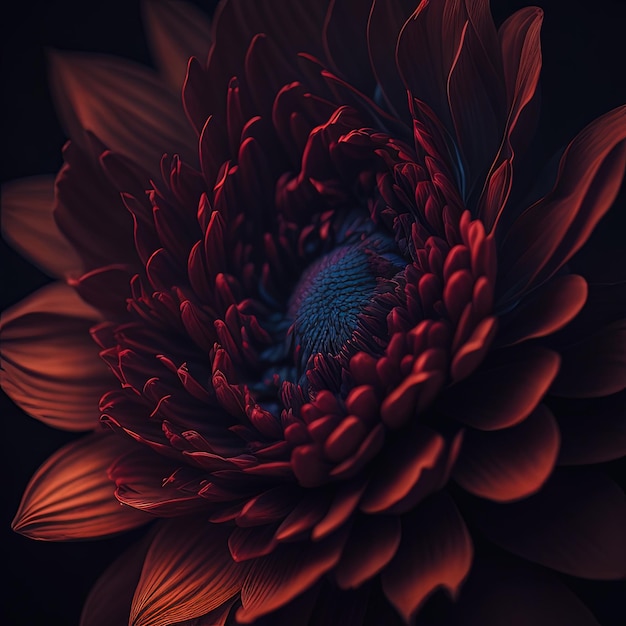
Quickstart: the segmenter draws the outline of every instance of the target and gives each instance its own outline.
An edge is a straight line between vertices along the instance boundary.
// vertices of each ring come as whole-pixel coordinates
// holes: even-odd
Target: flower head
[[[105,572],[83,610],[83,624],[109,623],[114,610],[137,626],[180,623],[241,624],[416,623],[436,590],[446,590],[445,623],[500,619],[497,605],[486,612],[479,591],[491,580],[502,595],[529,584],[528,563],[539,564],[564,617],[581,609],[548,570],[599,580],[624,577],[626,508],[619,487],[598,473],[561,468],[619,458],[625,446],[618,408],[624,399],[625,326],[617,288],[597,292],[571,263],[617,195],[626,162],[626,108],[612,110],[585,128],[562,153],[557,170],[536,175],[528,142],[536,123],[542,11],[522,8],[496,29],[486,0],[425,0],[416,4],[376,2],[230,2],[220,4],[210,30],[190,6],[163,1],[145,4],[161,75],[120,60],[63,53],[51,57],[52,89],[70,138],[55,185],[53,218],[42,214],[44,249],[34,250],[31,226],[16,219],[20,204],[46,183],[15,184],[6,188],[7,237],[64,280],[31,296],[3,317],[3,389],[24,410],[52,426],[90,433],[61,449],[32,477],[13,524],[26,536],[50,540],[97,538],[146,525],[148,539]],[[482,548],[483,542],[504,551],[506,568]],[[582,442],[593,410],[594,437]]]

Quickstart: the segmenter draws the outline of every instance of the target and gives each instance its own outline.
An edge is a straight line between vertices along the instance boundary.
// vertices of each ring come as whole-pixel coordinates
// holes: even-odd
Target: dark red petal
[[[536,346],[526,346],[505,351],[486,360],[482,368],[467,379],[447,389],[440,402],[441,410],[458,420],[480,430],[495,430],[509,427],[520,422],[532,412],[549,388],[558,371],[560,359],[555,352]]]
[[[116,435],[99,433],[90,435],[68,444],[57,451],[39,468],[28,484],[12,525],[14,530],[31,538],[54,541],[73,540],[107,536],[140,526],[151,520],[150,516],[119,503],[114,496],[114,485],[107,475],[107,470],[117,457],[134,445]]]
[[[186,73],[189,58],[194,55],[202,62],[206,61],[211,43],[210,23],[205,14],[190,3],[177,0],[147,0],[142,3],[149,41],[160,71],[173,89],[180,92]]]
[[[568,146],[560,162],[558,178],[553,190],[522,213],[513,224],[501,241],[498,261],[500,278],[500,303],[514,302],[530,285],[540,283],[552,275],[583,245],[600,219],[610,207],[618,192],[626,167],[626,106],[611,111],[588,125]]]
[[[158,77],[148,69],[124,60],[107,57],[56,51],[50,55],[51,84],[57,108],[67,131],[72,139],[82,146],[86,147],[85,130],[91,131],[112,150],[128,157],[157,179],[160,173],[160,160],[166,145],[168,153],[178,153],[186,162],[194,164],[198,159],[194,133],[187,123],[178,97],[165,88]]]
[[[476,563],[462,590],[459,600],[456,604],[447,626],[527,626],[554,626],[558,625],[577,626],[600,626],[591,612],[575,594],[555,575],[545,570],[511,563],[494,564],[486,563]]]
[[[54,283],[43,288],[3,313],[0,329],[2,334],[1,363],[2,388],[14,402],[30,415],[56,428],[75,431],[91,430],[97,427],[100,414],[98,404],[101,395],[109,389],[114,378],[98,355],[99,350],[89,335],[89,328],[100,319],[99,313],[84,303],[69,286],[61,283]]]
[[[350,517],[357,507],[364,491],[365,487],[363,480],[357,480],[350,483],[346,483],[337,488],[333,499],[327,512],[321,520],[315,526],[312,533],[313,540],[317,541],[326,537],[342,526]]]
[[[549,410],[540,404],[526,420],[510,428],[488,432],[473,430],[466,432],[460,454],[454,469],[453,477],[463,488],[476,495],[498,502],[506,502],[529,496],[539,490],[549,476],[555,464],[559,448],[559,431],[555,420]]]
[[[402,529],[402,540],[396,555],[381,575],[382,584],[385,595],[407,622],[411,621],[427,597],[439,587],[443,587],[455,598],[470,569],[473,556],[473,548],[468,531],[455,505],[448,496],[442,494],[424,502],[412,513],[403,518]]]
[[[11,245],[30,261],[51,276],[62,277],[75,272],[81,272],[82,262],[65,237],[59,230],[53,218],[54,194],[54,178],[50,176],[36,176],[8,182],[2,185],[1,201],[2,209],[2,235]]]
[[[350,535],[334,574],[340,588],[344,589],[357,588],[380,571],[394,556],[400,543],[401,535],[400,519],[396,516],[382,516],[360,515],[350,531]]]
[[[232,560],[227,544],[229,529],[226,525],[214,525],[202,518],[187,518],[169,521],[160,526],[148,551],[138,585],[133,600],[129,622],[136,626],[152,626],[175,623],[202,616],[222,606],[238,594],[248,570],[247,564],[238,564]]]
[[[381,467],[372,476],[361,501],[360,509],[368,513],[380,513],[390,508],[409,494],[417,482],[422,478],[424,471],[435,467],[445,449],[445,441],[440,435],[429,429],[422,427],[413,431],[408,437],[403,432],[398,440],[388,445],[381,462]]]
[[[561,368],[551,387],[551,393],[562,396],[579,398],[604,396],[619,392],[626,387],[626,320],[620,320],[585,337],[575,343],[560,349],[562,360]]]
[[[121,626],[128,623],[131,604],[135,589],[140,578],[145,556],[150,545],[151,535],[145,537],[140,542],[134,545],[112,563],[99,578],[89,593],[81,614],[80,626]]]
[[[334,567],[339,561],[345,540],[345,532],[340,532],[324,540],[303,546],[298,544],[282,544],[269,555],[254,561],[242,589],[241,596],[242,606],[237,612],[237,620],[242,623],[249,624],[259,617],[279,608],[316,583],[320,577]]]
[[[580,311],[585,303],[588,291],[585,279],[577,275],[567,275],[556,277],[530,293],[517,304],[513,310],[500,318],[500,328],[496,341],[497,345],[512,345],[530,339],[549,335],[559,330],[575,317]]]
[[[509,551],[523,558],[574,576],[601,580],[616,579],[626,576],[626,536],[623,530],[626,526],[626,500],[623,492],[613,481],[597,471],[568,468],[556,471],[539,493],[522,501],[505,505],[477,499],[468,504],[467,514],[490,540]]]

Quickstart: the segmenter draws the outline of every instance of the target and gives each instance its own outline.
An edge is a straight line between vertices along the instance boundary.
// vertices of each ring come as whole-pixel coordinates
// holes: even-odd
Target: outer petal
[[[53,52],[50,58],[51,85],[57,108],[70,137],[83,147],[87,146],[84,130],[91,131],[112,150],[130,158],[155,178],[160,174],[160,160],[163,153],[178,153],[187,163],[195,163],[197,159],[194,133],[188,125],[177,97],[166,89],[151,71],[128,61],[102,56]]]
[[[383,589],[387,597],[408,623],[429,595],[439,587],[445,587],[452,595],[456,595],[471,566],[473,549],[468,531],[456,507],[448,496],[442,495],[424,503],[411,515],[406,516],[403,520],[402,540],[396,555],[381,575]]]
[[[607,113],[590,124],[571,142],[561,159],[557,181],[552,191],[521,214],[501,241],[499,256],[499,270],[501,290],[499,298],[501,306],[514,302],[530,285],[540,283],[552,275],[583,245],[597,223],[610,207],[617,195],[626,166],[626,105]]]
[[[99,318],[99,314],[81,300],[71,288],[64,284],[56,283],[45,287],[4,313],[0,327],[2,335],[2,388],[21,408],[32,416],[54,427],[74,431],[90,430],[97,426],[100,414],[98,404],[100,398],[110,387],[114,379],[98,355],[98,349],[89,334],[89,329]]]
[[[13,522],[13,529],[31,538],[56,541],[103,537],[143,525],[152,518],[129,507],[121,505],[114,497],[114,485],[107,476],[107,469],[130,443],[115,435],[97,433],[66,445],[49,458],[37,471],[28,484]]]
[[[164,76],[173,89],[180,91],[184,81],[189,57],[194,56],[204,62],[207,58],[211,42],[210,23],[205,14],[190,3],[179,0],[143,0],[142,7],[147,28],[147,35],[158,66]]]
[[[559,433],[557,425],[549,410],[544,406],[540,405],[527,419],[512,428],[489,432],[471,430],[466,433],[461,451],[455,467],[453,476],[458,483],[473,494],[500,502],[506,502],[529,496],[540,488],[550,475],[555,464],[559,448]]]
[[[240,590],[248,568],[246,564],[237,564],[231,559],[227,544],[229,528],[224,525],[215,525],[202,518],[188,518],[169,521],[161,526],[156,534],[147,554],[139,582],[133,599],[129,623],[135,626],[163,626],[203,616],[231,600]]]
[[[145,556],[150,543],[148,537],[144,537],[144,539],[133,546],[113,562],[100,577],[89,593],[81,614],[80,626],[127,626],[133,594],[139,580]]]
[[[601,473],[590,470],[567,469],[557,471],[536,496],[511,504],[494,504],[484,500],[474,500],[467,508],[467,513],[489,539],[518,556],[574,576],[603,580],[626,577],[626,499],[622,490],[612,481]]]
[[[63,277],[69,274],[81,271],[82,264],[78,256],[69,243],[59,230],[53,218],[54,194],[54,178],[50,176],[35,176],[12,181],[3,185],[1,198],[2,212],[2,233],[5,239],[31,262],[53,277]]]

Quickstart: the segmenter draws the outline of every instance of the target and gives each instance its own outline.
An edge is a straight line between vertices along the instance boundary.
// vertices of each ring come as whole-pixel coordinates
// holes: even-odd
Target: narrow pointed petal
[[[211,42],[210,24],[207,15],[190,3],[178,0],[144,0],[142,4],[149,42],[159,68],[169,85],[177,91],[181,90],[185,77],[189,58],[194,56],[204,63],[208,55]]]
[[[50,176],[34,176],[13,181],[3,184],[1,194],[2,216],[2,235],[12,246],[31,262],[52,277],[61,277],[81,271],[82,263],[70,244],[60,231],[53,218],[54,194],[54,178]]]
[[[150,542],[150,537],[144,537],[141,541],[134,545],[112,563],[96,582],[89,593],[81,614],[80,626],[126,626],[129,618],[131,603],[135,588],[139,580],[144,561]]]
[[[519,424],[507,429],[487,432],[470,429],[465,435],[461,452],[455,466],[453,477],[465,489],[476,495],[498,502],[506,502],[529,496],[539,490],[551,473],[557,458],[559,447],[559,432],[556,422],[548,409],[540,404],[529,417]]]
[[[200,617],[220,607],[232,599],[240,590],[247,571],[247,565],[234,563],[230,555],[227,544],[229,529],[224,525],[211,524],[203,517],[168,521],[159,528],[147,553],[139,582],[133,599],[129,622],[136,626],[163,626]]]
[[[259,617],[279,608],[313,585],[324,574],[334,567],[339,560],[345,540],[346,533],[340,532],[324,540],[303,546],[296,544],[282,544],[269,555],[256,560],[252,565],[243,587],[241,596],[242,606],[237,613],[238,621],[245,624],[251,623]]]
[[[69,136],[81,146],[87,147],[85,131],[90,131],[113,151],[128,157],[157,179],[160,172],[160,158],[165,151],[180,154],[183,159],[192,164],[197,161],[194,133],[188,125],[177,96],[165,88],[158,77],[149,70],[128,61],[102,56],[60,52],[53,52],[50,56],[51,85],[57,108]]]
[[[97,426],[100,414],[98,406],[99,399],[110,387],[113,377],[98,354],[99,350],[89,335],[89,329],[100,319],[99,314],[80,299],[72,288],[62,283],[54,283],[41,289],[3,314],[0,330],[2,335],[1,362],[2,388],[13,401],[31,416],[55,428],[74,431],[91,430]]]
[[[66,445],[50,457],[37,471],[28,484],[13,522],[13,530],[34,539],[57,541],[83,539],[108,536],[143,525],[152,517],[120,504],[114,496],[114,485],[107,475],[108,468],[125,449],[132,444],[115,435],[96,433]]]
[[[403,518],[402,540],[396,555],[381,575],[383,589],[388,599],[408,623],[412,620],[419,608],[430,594],[440,587],[444,587],[455,598],[470,569],[473,556],[473,549],[469,533],[455,505],[448,496],[442,495],[424,503],[412,514]]]
[[[503,505],[477,499],[466,507],[467,515],[490,540],[509,551],[525,559],[573,576],[601,580],[621,579],[626,575],[626,536],[623,530],[626,526],[626,499],[620,487],[602,473],[589,469],[563,468],[554,474],[539,493],[527,499],[515,503]]]

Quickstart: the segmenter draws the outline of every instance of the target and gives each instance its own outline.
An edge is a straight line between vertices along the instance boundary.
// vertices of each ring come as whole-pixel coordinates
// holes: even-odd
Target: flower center
[[[362,314],[377,292],[385,291],[389,279],[404,267],[405,263],[394,251],[395,245],[387,236],[377,234],[355,243],[341,245],[312,263],[305,271],[296,285],[288,304],[287,316],[292,322],[289,332],[299,353],[301,364],[305,365],[310,357],[318,353],[337,355],[344,348],[360,325]]]

